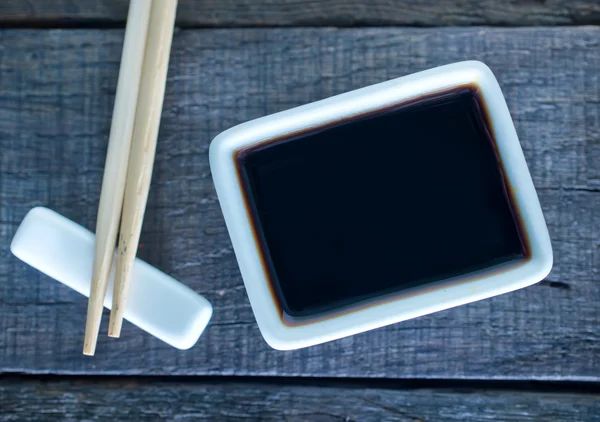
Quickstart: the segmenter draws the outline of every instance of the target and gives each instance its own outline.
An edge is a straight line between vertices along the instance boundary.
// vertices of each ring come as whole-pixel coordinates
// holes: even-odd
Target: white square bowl
[[[535,189],[505,100],[495,76],[485,64],[475,61],[465,61],[435,68],[349,92],[241,124],[218,135],[210,145],[210,162],[213,178],[226,223],[249,298],[262,335],[271,347],[281,350],[297,349],[329,341],[519,289],[541,281],[551,270],[553,258],[549,235]],[[285,317],[270,286],[269,275],[263,265],[251,218],[245,204],[243,189],[236,166],[235,156],[239,150],[290,136],[301,131],[313,130],[350,118],[394,106],[424,96],[464,86],[474,86],[485,102],[491,127],[506,178],[513,189],[513,205],[517,208],[528,243],[530,256],[523,264],[495,271],[480,271],[445,280],[432,286],[401,294],[361,307],[298,323],[290,323]]]

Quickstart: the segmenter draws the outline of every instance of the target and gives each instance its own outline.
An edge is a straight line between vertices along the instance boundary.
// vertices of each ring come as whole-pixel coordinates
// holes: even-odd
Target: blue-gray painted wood
[[[306,0],[300,4],[295,0],[179,0],[177,24],[186,27],[327,26],[458,26],[481,25],[521,26],[538,25],[587,25],[600,24],[600,3],[596,0],[514,0],[510,1],[496,0],[445,0],[441,1],[423,0]],[[27,0],[4,0],[0,5],[0,24],[60,27],[64,26],[123,25],[127,15],[128,0]]]
[[[520,422],[547,421],[590,422],[600,421],[600,394],[473,389],[465,390],[441,389],[387,389],[340,385],[320,386],[298,386],[267,383],[238,383],[197,380],[182,382],[135,380],[88,380],[44,381],[9,379],[0,382],[0,421],[104,421],[108,420],[129,421],[265,421],[370,422],[392,421],[399,422],[503,421]]]
[[[153,181],[140,249],[141,257],[195,289],[214,303],[214,319],[196,346],[188,351],[177,351],[126,323],[121,340],[106,338],[106,314],[95,358],[81,356],[87,300],[14,259],[7,246],[24,214],[33,206],[45,205],[86,226],[94,228],[123,34],[121,30],[0,30],[0,340],[0,372],[131,374],[211,374],[413,378],[471,378],[560,380],[600,380],[600,91],[600,28],[547,29],[347,29],[180,30],[175,35]],[[261,338],[250,309],[213,188],[208,161],[208,144],[215,135],[239,122],[422,69],[464,59],[482,59],[494,70],[506,95],[547,218],[557,261],[547,281],[520,291],[305,350],[285,353],[271,350]]]

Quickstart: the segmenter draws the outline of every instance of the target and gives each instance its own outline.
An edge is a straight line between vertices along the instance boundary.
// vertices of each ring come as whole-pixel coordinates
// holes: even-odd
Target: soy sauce
[[[292,318],[313,317],[405,291],[421,288],[442,280],[506,264],[517,264],[529,258],[527,242],[488,121],[483,100],[475,87],[464,87],[410,101],[382,110],[259,144],[236,152],[235,158],[248,209],[271,286],[283,313]]]

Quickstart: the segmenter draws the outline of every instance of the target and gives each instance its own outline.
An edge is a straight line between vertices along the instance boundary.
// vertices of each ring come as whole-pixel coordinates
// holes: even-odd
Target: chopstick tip
[[[83,355],[90,356],[94,356],[95,354],[95,344],[91,344],[86,342],[87,343],[84,343],[83,351]]]
[[[113,318],[113,314],[111,312],[111,316],[109,324],[108,335],[109,337],[118,338],[120,337],[121,330],[122,324],[122,319],[120,318]]]

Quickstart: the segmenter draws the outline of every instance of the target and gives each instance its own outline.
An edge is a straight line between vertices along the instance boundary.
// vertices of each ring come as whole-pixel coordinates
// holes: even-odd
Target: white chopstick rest
[[[136,257],[131,281],[130,292],[124,315],[125,319],[163,341],[179,349],[187,349],[193,346],[206,327],[212,315],[212,306],[206,299],[176,280]],[[31,210],[25,217],[18,229],[11,244],[11,251],[19,259],[87,297],[90,293],[91,275],[94,252],[94,234],[50,209],[38,207]],[[111,309],[114,272],[114,266],[110,276],[107,295],[104,301],[104,306]]]

